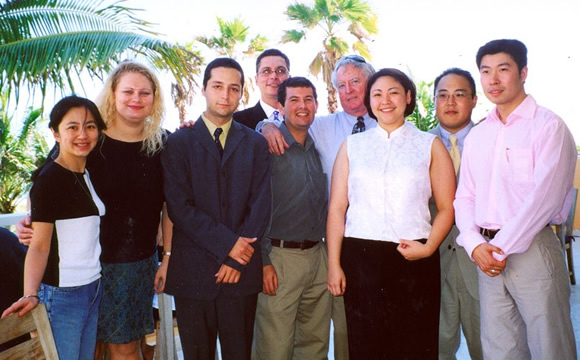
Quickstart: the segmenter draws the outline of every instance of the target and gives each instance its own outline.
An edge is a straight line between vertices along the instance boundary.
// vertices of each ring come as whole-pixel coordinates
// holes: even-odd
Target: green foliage
[[[246,26],[242,18],[238,16],[232,21],[226,21],[219,17],[217,19],[220,34],[219,37],[215,36],[197,36],[195,39],[217,53],[220,56],[225,56],[239,60],[240,57],[245,56],[255,57],[257,53],[261,52],[268,47],[268,40],[265,36],[258,34],[252,40],[247,41],[249,26]],[[246,76],[246,80],[244,84],[242,102],[245,105],[249,104],[250,94],[254,87],[252,77]],[[240,46],[245,46],[245,50],[240,50]]]
[[[439,122],[436,116],[435,104],[433,100],[433,82],[420,81],[416,86],[417,88],[417,105],[414,110],[413,113],[406,118],[409,122],[413,123],[417,128],[423,131],[427,131],[437,126]]]
[[[30,179],[31,174],[45,159],[49,149],[45,139],[37,130],[37,125],[40,121],[42,116],[42,109],[29,109],[22,123],[22,127],[16,136],[12,127],[14,120],[13,115],[8,114],[8,91],[3,91],[1,96],[0,111],[0,213],[9,213],[13,212],[18,202],[29,189],[31,184]]]
[[[39,87],[43,98],[49,84],[64,91],[69,88],[74,92],[74,81],[80,79],[80,74],[86,69],[90,75],[100,78],[128,54],[143,55],[159,68],[171,71],[180,84],[190,87],[196,84],[192,75],[199,71],[195,66],[195,55],[181,46],[174,45],[157,38],[158,34],[150,30],[150,23],[137,18],[135,14],[137,10],[123,7],[124,0],[114,2],[101,0],[9,0],[0,5],[0,89],[14,89],[17,99],[21,85],[27,85],[30,91]]]
[[[239,16],[230,21],[226,21],[219,17],[216,17],[220,34],[219,36],[197,36],[196,40],[214,51],[219,55],[234,58],[238,58],[240,54],[238,48],[246,43],[249,27],[245,25],[243,19]],[[259,34],[249,41],[245,50],[241,50],[245,54],[252,54],[265,50],[267,46],[268,40],[265,36]]]
[[[370,39],[370,35],[377,34],[376,17],[365,0],[315,0],[313,6],[308,5],[297,2],[288,6],[285,12],[289,20],[296,21],[299,28],[285,31],[280,42],[285,43],[291,42],[298,43],[306,38],[307,33],[314,31],[323,31],[322,49],[318,49],[309,69],[314,76],[323,75],[323,79],[327,86],[328,98],[328,109],[331,114],[337,109],[336,91],[331,83],[331,74],[338,59],[349,53],[349,49],[370,60],[370,53],[365,41]]]

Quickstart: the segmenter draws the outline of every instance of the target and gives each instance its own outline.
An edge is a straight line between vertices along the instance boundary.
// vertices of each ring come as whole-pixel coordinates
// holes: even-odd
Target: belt
[[[271,238],[271,242],[272,246],[283,248],[301,249],[302,250],[310,249],[319,244],[319,241],[304,240],[302,241],[286,241],[274,238]]]
[[[480,228],[480,234],[487,237],[491,240],[493,239],[500,230],[501,229],[494,230],[482,228]]]

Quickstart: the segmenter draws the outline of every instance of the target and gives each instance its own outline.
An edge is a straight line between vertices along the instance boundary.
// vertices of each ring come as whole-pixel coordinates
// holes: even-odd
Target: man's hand
[[[195,126],[195,120],[187,120],[180,124],[178,128],[175,130],[192,127],[194,124]]]
[[[19,242],[24,245],[27,246],[29,245],[32,238],[33,230],[31,224],[31,220],[30,215],[27,215],[26,217],[21,220],[15,225],[17,234],[18,236]]]
[[[276,271],[273,265],[267,265],[263,267],[263,293],[270,296],[276,296],[276,290],[278,287],[278,280]]]
[[[482,271],[488,276],[493,277],[500,275],[505,268],[507,259],[500,261],[496,260],[493,256],[494,252],[498,254],[503,255],[503,251],[499,248],[492,245],[488,243],[482,243],[475,248],[472,253],[472,257]]]
[[[238,262],[243,265],[247,265],[250,261],[254,252],[254,248],[250,245],[256,241],[257,241],[257,238],[251,238],[239,237],[237,241],[232,249],[228,255],[232,258]]]
[[[432,249],[428,244],[424,244],[418,241],[410,240],[400,239],[400,243],[397,248],[398,252],[402,254],[405,259],[411,261],[417,260],[429,257],[434,253],[435,249]]]
[[[224,264],[223,263],[220,267],[219,271],[215,275],[217,284],[222,283],[228,283],[233,284],[238,283],[239,280],[241,275],[241,272],[230,267]]]
[[[284,154],[284,149],[290,148],[285,140],[283,135],[276,125],[272,123],[267,123],[262,126],[261,131],[262,134],[267,140],[270,153],[277,155],[281,155]]]

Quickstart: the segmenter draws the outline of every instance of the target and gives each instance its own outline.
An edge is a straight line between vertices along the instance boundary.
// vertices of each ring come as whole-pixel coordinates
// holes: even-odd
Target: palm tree
[[[226,56],[235,59],[239,59],[244,56],[249,56],[253,57],[258,53],[266,49],[268,41],[265,36],[258,34],[247,43],[246,42],[248,34],[249,26],[245,26],[244,21],[238,16],[232,21],[226,21],[219,17],[216,18],[218,23],[220,35],[219,37],[213,36],[209,37],[205,36],[200,36],[196,37],[197,41],[205,45],[216,52],[219,56]],[[248,76],[244,85],[242,102],[246,105],[249,101],[250,91],[254,89],[252,78]],[[240,49],[240,45],[246,45],[244,49]]]
[[[30,175],[45,158],[48,151],[48,146],[43,136],[37,131],[36,126],[41,119],[42,109],[29,109],[25,117],[19,134],[15,136],[11,128],[12,116],[8,114],[8,91],[4,90],[0,96],[0,213],[9,213],[13,212],[18,202],[31,186]]]
[[[439,122],[436,116],[435,104],[433,98],[433,82],[426,82],[421,80],[416,85],[417,93],[416,102],[416,106],[412,114],[407,117],[407,120],[413,123],[419,129],[423,131],[427,131],[437,126]]]
[[[29,90],[40,88],[43,99],[49,84],[64,90],[68,88],[74,91],[74,81],[80,81],[82,70],[87,70],[89,74],[100,78],[128,54],[145,56],[155,67],[170,71],[181,85],[191,88],[195,84],[193,75],[196,71],[194,54],[181,47],[159,39],[156,33],[150,30],[151,24],[136,17],[136,10],[122,6],[123,0],[108,4],[103,0],[6,0],[0,7],[0,89],[13,88],[17,98],[21,86],[27,85]]]
[[[171,87],[171,95],[174,105],[178,109],[179,115],[180,124],[183,124],[185,122],[187,115],[187,106],[191,105],[194,97],[197,86],[186,86],[177,82],[172,82]],[[193,42],[190,42],[184,45],[187,50],[192,52],[196,58],[195,63],[195,67],[197,70],[194,74],[199,76],[199,70],[203,64],[204,60],[199,50],[194,49]]]
[[[289,5],[285,13],[290,20],[297,21],[300,27],[298,30],[286,30],[280,42],[284,43],[293,42],[297,43],[304,39],[307,33],[319,28],[323,33],[322,50],[318,52],[309,67],[309,71],[316,77],[322,72],[324,81],[327,85],[328,99],[328,111],[333,114],[337,107],[336,91],[331,82],[331,74],[337,61],[349,51],[349,38],[343,38],[341,34],[346,32],[353,41],[350,47],[353,51],[370,60],[370,53],[364,41],[369,40],[371,34],[377,34],[376,17],[365,0],[315,0],[313,6],[297,3]]]

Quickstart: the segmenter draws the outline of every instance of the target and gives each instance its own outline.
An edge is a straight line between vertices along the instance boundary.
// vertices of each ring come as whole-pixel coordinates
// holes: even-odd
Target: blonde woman
[[[102,267],[103,294],[99,316],[98,341],[106,343],[112,360],[119,359],[140,359],[140,338],[153,331],[152,304],[153,293],[163,291],[171,247],[171,223],[163,209],[164,201],[160,156],[167,133],[160,127],[164,112],[163,99],[158,79],[150,69],[134,61],[123,61],[109,76],[96,102],[107,126],[102,140],[88,158],[87,167],[90,171],[95,188],[108,210],[101,223]],[[162,217],[164,255],[159,269],[156,251],[160,216]],[[21,222],[18,227],[20,241],[26,244],[33,231]]]

